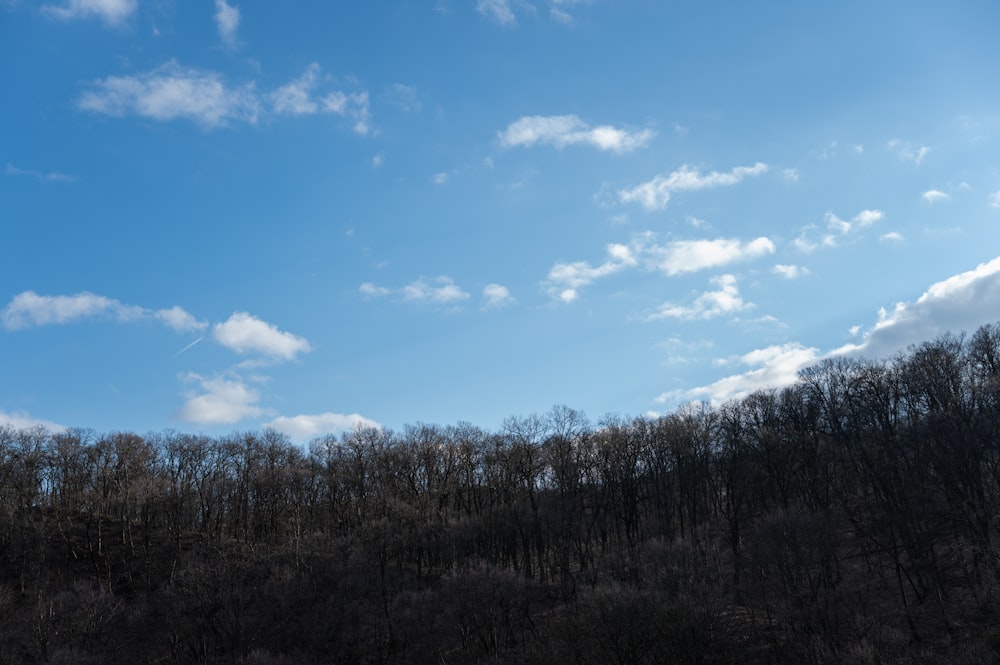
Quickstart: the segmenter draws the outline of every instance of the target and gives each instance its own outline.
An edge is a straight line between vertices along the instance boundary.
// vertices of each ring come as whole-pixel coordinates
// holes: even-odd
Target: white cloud
[[[359,292],[366,297],[377,297],[387,295],[391,292],[388,288],[378,286],[370,282],[365,282],[359,288]]]
[[[505,148],[518,147],[530,147],[536,145],[550,145],[560,148],[572,145],[589,145],[604,151],[623,153],[645,146],[655,134],[652,130],[631,131],[607,125],[593,127],[575,115],[563,116],[525,116],[509,125],[506,130],[498,134],[501,146]]]
[[[435,185],[443,185],[447,183],[449,179],[449,174],[446,172],[441,172],[434,174],[432,179]]]
[[[999,190],[990,195],[990,206],[994,208],[1000,208],[1000,190]]]
[[[797,381],[799,371],[819,361],[821,357],[817,349],[805,347],[797,343],[789,343],[755,350],[741,356],[737,363],[753,368],[743,373],[729,376],[707,385],[687,390],[672,391],[661,394],[655,401],[662,404],[673,402],[677,403],[701,400],[707,400],[715,404],[745,396],[756,390],[766,387],[788,385]]]
[[[657,398],[660,403],[706,399],[718,402],[745,395],[757,389],[791,384],[797,379],[797,372],[826,358],[842,356],[860,356],[872,358],[888,358],[911,345],[932,340],[946,332],[971,332],[980,326],[996,321],[996,312],[1000,310],[1000,256],[975,268],[931,285],[916,301],[897,303],[891,312],[882,309],[874,326],[863,334],[861,342],[842,346],[825,353],[795,342],[751,351],[740,358],[740,363],[753,368],[743,373],[725,377],[708,385],[687,390],[666,392]],[[852,337],[861,333],[860,325],[851,328]]]
[[[286,360],[292,360],[300,353],[310,352],[311,348],[306,339],[279,330],[273,325],[265,322],[245,312],[234,312],[226,322],[217,324],[213,328],[213,337],[217,342],[235,352],[241,354],[256,352],[269,356]]]
[[[134,13],[138,4],[137,0],[70,0],[65,4],[61,6],[46,5],[42,8],[45,13],[63,20],[96,17],[110,25],[119,25]]]
[[[305,115],[318,113],[319,103],[312,98],[312,91],[318,80],[320,73],[320,66],[316,63],[311,63],[300,77],[272,92],[270,96],[273,109],[279,114],[292,115]]]
[[[83,94],[78,101],[79,108],[101,114],[119,117],[131,114],[159,121],[187,119],[206,127],[220,127],[233,120],[256,123],[260,112],[260,105],[252,84],[237,88],[229,88],[222,82],[220,73],[182,67],[173,60],[151,71],[133,76],[109,77],[92,83],[94,89]]]
[[[896,153],[901,160],[913,162],[917,166],[921,165],[925,158],[932,149],[926,146],[917,146],[909,142],[896,139],[888,141],[888,148]]]
[[[288,436],[294,441],[303,442],[325,435],[338,435],[346,431],[350,431],[360,428],[382,428],[379,423],[355,413],[347,415],[336,413],[327,412],[313,415],[304,414],[291,417],[280,416],[263,425],[264,427],[273,429]]]
[[[343,117],[353,121],[353,131],[365,135],[372,129],[368,91],[348,92],[335,90],[318,97],[314,91],[324,79],[319,64],[311,63],[300,76],[287,84],[265,94],[258,93],[253,82],[237,87],[228,87],[218,72],[184,68],[172,60],[159,67],[137,75],[108,78],[91,83],[93,89],[83,94],[77,101],[78,108],[115,117],[134,115],[164,122],[180,119],[191,120],[206,128],[226,126],[231,121],[256,123],[265,111],[280,116],[297,116],[326,113]]]
[[[797,279],[811,274],[807,268],[801,266],[793,265],[776,264],[773,268],[772,272],[790,280]]]
[[[215,18],[220,38],[224,45],[228,48],[234,48],[238,46],[238,37],[237,33],[240,21],[240,12],[238,7],[227,4],[226,0],[215,0],[216,13]]]
[[[195,317],[178,306],[175,306],[169,309],[161,309],[153,313],[154,318],[158,319],[174,330],[180,332],[185,332],[203,330],[207,327],[206,323],[198,321]]]
[[[190,372],[185,378],[187,383],[195,382],[199,389],[184,394],[187,400],[178,413],[178,417],[187,422],[202,424],[231,424],[249,418],[264,415],[265,411],[259,406],[260,396],[257,391],[247,386],[242,380],[218,377],[208,378]]]
[[[384,96],[391,103],[395,105],[407,113],[418,112],[422,109],[422,103],[418,91],[416,87],[398,83],[394,83],[386,92]]]
[[[931,189],[923,193],[921,196],[923,200],[930,204],[948,200],[952,197],[946,193],[935,189]]]
[[[476,8],[479,13],[505,26],[512,26],[516,24],[516,17],[510,5],[508,0],[477,0]]]
[[[832,212],[827,212],[825,218],[828,232],[820,233],[816,225],[810,224],[801,229],[799,237],[792,241],[792,245],[801,251],[806,253],[814,251],[820,247],[838,247],[839,239],[854,233],[883,219],[885,215],[881,210],[864,209],[849,220],[842,219]]]
[[[19,168],[10,163],[6,163],[5,174],[11,176],[28,176],[42,182],[74,182],[77,177],[57,172],[43,172],[35,170]]]
[[[660,306],[656,312],[648,317],[648,321],[668,318],[692,320],[697,319],[707,319],[726,314],[732,314],[752,308],[753,304],[744,302],[740,295],[736,277],[731,274],[724,274],[709,281],[719,289],[701,294],[690,305],[681,305],[667,302]]]
[[[726,174],[714,171],[703,175],[699,170],[688,165],[684,165],[668,175],[657,175],[651,180],[631,188],[618,191],[618,198],[621,203],[639,203],[648,210],[658,210],[666,207],[672,194],[676,192],[735,185],[748,177],[756,176],[767,172],[768,168],[766,164],[759,162],[751,166],[736,167]]]
[[[787,168],[782,170],[782,175],[785,180],[789,182],[795,182],[799,181],[800,177],[799,170],[792,168]]]
[[[67,427],[53,422],[31,417],[28,413],[22,411],[11,413],[0,411],[0,428],[8,426],[16,430],[28,430],[41,427],[51,433],[60,433],[66,431]]]
[[[484,308],[499,308],[511,304],[515,301],[507,287],[499,284],[492,283],[483,288]]]
[[[884,243],[887,242],[893,242],[895,243],[904,241],[904,237],[898,232],[893,231],[884,234],[880,236],[880,241]]]
[[[170,309],[153,311],[137,306],[124,304],[117,300],[88,292],[71,295],[45,296],[29,290],[16,295],[0,313],[0,324],[9,331],[47,325],[64,324],[89,318],[108,317],[123,323],[152,318],[160,321],[177,331],[201,330],[207,325],[199,322],[189,313],[177,306]]]
[[[439,276],[430,283],[423,278],[421,278],[402,288],[401,292],[404,300],[416,302],[429,302],[439,304],[449,304],[466,300],[471,296],[455,284],[451,278],[446,276]]]
[[[749,241],[723,238],[711,240],[683,240],[671,242],[665,245],[647,244],[640,241],[639,248],[642,253],[648,256],[652,266],[670,276],[689,272],[718,267],[775,253],[775,244],[764,236]]]
[[[596,280],[637,264],[637,260],[628,246],[613,243],[608,245],[606,249],[609,256],[607,261],[596,267],[591,266],[587,261],[581,261],[570,263],[557,263],[549,272],[547,279],[547,290],[551,296],[567,303],[575,301],[578,297],[578,289],[588,285]]]

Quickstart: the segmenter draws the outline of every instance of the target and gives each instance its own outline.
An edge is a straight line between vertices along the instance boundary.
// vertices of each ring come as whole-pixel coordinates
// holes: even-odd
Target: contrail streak
[[[172,356],[172,359],[178,356],[187,351],[204,339],[204,336],[201,336],[180,350]]]

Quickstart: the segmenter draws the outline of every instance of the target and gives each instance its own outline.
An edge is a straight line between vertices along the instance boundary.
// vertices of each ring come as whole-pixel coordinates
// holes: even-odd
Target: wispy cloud
[[[260,113],[260,104],[252,84],[228,88],[219,73],[182,67],[173,60],[151,71],[132,76],[110,77],[93,82],[92,89],[79,98],[78,107],[84,110],[115,117],[134,115],[159,121],[187,119],[206,127],[221,127],[232,121],[256,123]]]
[[[808,268],[795,265],[777,264],[772,268],[772,272],[785,278],[790,280],[794,280],[811,274]]]
[[[607,246],[608,259],[600,265],[595,267],[584,261],[569,263],[558,263],[550,269],[545,285],[550,296],[565,303],[574,302],[578,297],[578,290],[590,284],[596,280],[618,272],[623,269],[637,265],[637,260],[628,246],[614,243]]]
[[[394,295],[405,302],[424,303],[443,305],[454,305],[469,299],[470,294],[457,285],[452,278],[443,275],[429,280],[422,277],[398,289],[394,289],[376,285],[370,282],[363,283],[358,289],[361,294],[367,298],[374,298]]]
[[[248,418],[259,417],[265,414],[265,410],[259,406],[260,398],[259,392],[249,386],[241,379],[216,376],[210,378],[194,373],[189,373],[183,377],[185,383],[194,384],[196,388],[185,393],[186,401],[177,414],[181,420],[204,425],[219,424],[232,424]]]
[[[333,412],[325,412],[318,414],[303,414],[290,417],[280,416],[264,424],[264,427],[273,429],[286,435],[296,442],[306,442],[315,438],[328,435],[337,435],[360,428],[381,428],[380,424],[357,413],[347,415]]]
[[[147,72],[126,76],[114,76],[92,82],[89,89],[77,101],[77,106],[83,110],[114,117],[137,116],[158,121],[189,120],[205,128],[223,127],[235,122],[255,124],[264,116],[297,116],[324,113],[343,117],[353,122],[352,128],[356,133],[367,134],[371,129],[371,116],[368,92],[333,90],[317,93],[317,88],[324,82],[319,65],[315,63],[308,66],[300,77],[268,93],[259,93],[254,82],[236,86],[228,85],[219,72],[183,67],[173,60]]]
[[[1000,208],[1000,189],[990,195],[990,206],[994,208]]]
[[[21,176],[30,177],[42,182],[72,182],[76,180],[75,176],[65,174],[58,172],[45,172],[29,169],[25,169],[19,168],[10,163],[6,163],[5,174],[9,176]]]
[[[761,237],[748,241],[726,238],[695,240],[678,240],[661,243],[655,233],[647,232],[634,237],[629,245],[613,243],[606,246],[608,257],[602,264],[595,266],[586,261],[560,262],[551,267],[543,286],[550,297],[568,303],[578,300],[580,289],[598,280],[630,268],[639,268],[649,271],[656,271],[672,276],[729,265],[774,253],[775,245],[769,238]]]
[[[70,0],[62,5],[44,5],[41,10],[49,15],[62,20],[69,20],[87,18],[98,18],[107,24],[113,26],[121,24],[134,13],[138,5],[138,0]]]
[[[489,18],[502,25],[507,26],[512,26],[516,24],[517,20],[508,0],[477,0],[476,4],[476,8],[479,13],[485,17]]]
[[[638,203],[648,210],[660,210],[666,207],[673,193],[734,185],[749,177],[757,176],[768,171],[768,165],[759,162],[751,166],[737,167],[728,172],[711,172],[703,174],[696,168],[685,165],[667,175],[657,175],[651,180],[631,188],[618,190],[618,198],[621,203]]]
[[[222,42],[227,48],[234,49],[239,46],[238,31],[241,17],[239,8],[238,7],[227,4],[226,0],[215,0],[215,4],[216,10],[215,19],[220,38]]]
[[[608,125],[592,126],[575,115],[561,116],[525,116],[509,125],[506,129],[498,134],[500,145],[505,148],[520,147],[531,147],[537,145],[550,145],[559,148],[574,145],[589,145],[603,151],[625,153],[645,146],[656,135],[651,129],[629,130]]]
[[[507,287],[496,283],[492,283],[484,287],[482,295],[485,309],[498,309],[514,303],[515,300]]]
[[[221,345],[239,354],[258,353],[277,359],[292,360],[299,354],[309,352],[311,348],[307,340],[287,332],[281,331],[275,326],[245,312],[234,312],[227,321],[214,325],[212,332],[213,338]]]
[[[921,146],[905,141],[897,139],[892,139],[887,144],[888,148],[897,154],[901,160],[911,162],[918,166],[922,164],[927,155],[931,152],[931,148],[927,146]]]
[[[875,223],[883,219],[885,215],[881,210],[867,209],[861,211],[849,220],[842,219],[832,212],[827,212],[825,216],[826,226],[826,231],[820,231],[816,225],[808,225],[802,228],[799,237],[792,241],[792,245],[801,251],[808,253],[822,247],[832,248],[837,246],[841,239]]]
[[[725,274],[711,279],[710,282],[718,288],[715,290],[702,293],[689,304],[680,304],[668,302],[663,304],[652,314],[647,317],[647,321],[663,319],[680,319],[684,320],[709,319],[723,315],[733,314],[753,308],[754,304],[745,302],[740,295],[736,277],[731,274]]]
[[[207,325],[179,307],[159,310],[151,310],[141,307],[122,303],[118,300],[87,292],[70,295],[47,296],[38,294],[33,291],[25,291],[15,296],[0,313],[0,324],[10,331],[48,325],[66,324],[86,319],[106,317],[121,322],[127,322],[145,319],[157,319],[177,331],[192,331],[204,329]]]

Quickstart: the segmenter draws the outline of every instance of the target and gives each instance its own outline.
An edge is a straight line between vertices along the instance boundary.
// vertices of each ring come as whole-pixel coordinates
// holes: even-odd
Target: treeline
[[[299,447],[272,430],[215,438],[168,432],[149,434],[0,429],[0,663],[236,663],[260,665],[339,663],[983,663],[1000,661],[1000,326],[991,324],[966,337],[944,336],[885,361],[828,360],[802,373],[799,382],[715,407],[693,406],[659,418],[606,418],[593,426],[578,411],[558,406],[543,416],[509,418],[496,433],[467,424],[409,426],[398,432],[366,428]]]

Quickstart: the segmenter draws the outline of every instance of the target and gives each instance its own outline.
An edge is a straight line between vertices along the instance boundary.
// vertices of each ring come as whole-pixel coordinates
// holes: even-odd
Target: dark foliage
[[[250,665],[309,665],[323,663],[710,663],[980,663],[1000,661],[1000,325],[983,327],[969,338],[944,336],[888,361],[828,360],[810,369],[790,388],[759,392],[719,407],[688,407],[658,419],[606,419],[594,427],[574,410],[559,406],[543,417],[510,418],[497,433],[470,426],[410,426],[400,433],[365,428],[300,449],[274,431],[242,433],[219,439],[168,432],[148,435],[0,428],[0,663],[226,663]]]

